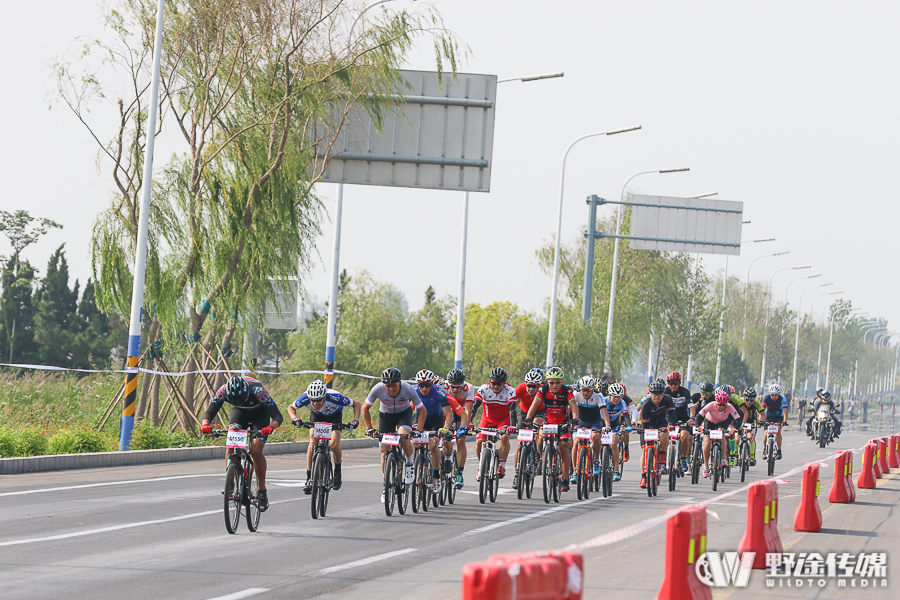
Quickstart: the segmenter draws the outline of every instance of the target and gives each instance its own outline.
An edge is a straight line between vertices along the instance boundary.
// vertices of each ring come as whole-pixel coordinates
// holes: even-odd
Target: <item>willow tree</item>
[[[258,315],[263,303],[286,278],[304,275],[320,228],[321,206],[311,187],[324,173],[323,155],[328,153],[349,110],[362,104],[379,124],[388,106],[382,99],[400,83],[397,69],[419,36],[432,39],[439,71],[446,60],[455,72],[457,45],[433,9],[369,12],[370,20],[355,29],[352,43],[347,36],[363,6],[346,0],[168,0],[162,57],[159,130],[179,143],[159,177],[154,180],[146,279],[145,314],[151,315],[145,341],[185,339],[190,345],[215,336],[217,322],[224,325],[223,345],[227,346],[237,326],[237,314]],[[57,62],[59,96],[97,141],[103,163],[109,170],[115,192],[108,208],[96,218],[93,236],[93,266],[100,306],[127,314],[132,286],[132,259],[136,242],[155,9],[153,0],[117,0],[105,13],[110,39],[88,41],[76,62]],[[88,120],[92,102],[115,97],[117,109],[113,138],[108,143],[98,131],[105,126]]]

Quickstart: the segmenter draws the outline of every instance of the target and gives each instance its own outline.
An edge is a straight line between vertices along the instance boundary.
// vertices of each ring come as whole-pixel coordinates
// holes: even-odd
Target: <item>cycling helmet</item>
[[[709,381],[707,381],[702,384],[701,384],[700,388],[702,392],[712,393],[714,391],[715,387],[713,383]]]
[[[523,381],[527,384],[534,384],[541,385],[543,382],[543,375],[539,369],[533,369],[527,372]]]
[[[768,390],[769,394],[781,394],[782,390],[780,386],[777,384],[773,384],[769,386]]]
[[[552,367],[547,370],[546,377],[547,380],[554,379],[561,379],[564,377],[564,373],[562,369],[558,367]]]
[[[666,383],[676,383],[676,382],[680,384],[682,377],[680,373],[673,371],[668,374],[666,378]]]
[[[619,383],[614,383],[608,386],[608,392],[610,396],[621,397],[625,395],[625,390],[623,386]]]
[[[818,387],[816,391],[816,394],[819,395],[824,391],[824,388],[822,387]]]
[[[491,370],[490,375],[490,382],[496,382],[505,383],[508,377],[507,373],[504,369],[499,367],[496,367]]]
[[[832,394],[831,394],[830,390],[824,389],[822,392],[822,398],[825,399],[830,399]]]
[[[753,387],[748,387],[743,393],[743,397],[747,399],[752,401],[753,400],[757,397],[757,393]]]
[[[605,396],[608,394],[609,383],[605,381],[599,381],[597,387],[597,391],[601,394]]]
[[[401,381],[402,377],[400,370],[394,367],[389,367],[383,371],[381,375],[381,379],[382,383],[396,383]]]
[[[446,387],[445,384],[445,380],[439,376],[435,375],[434,384],[435,386],[443,388]]]
[[[226,385],[226,396],[229,402],[234,405],[241,405],[249,398],[249,385],[246,379],[239,375],[235,375],[230,378]]]
[[[723,404],[727,404],[729,400],[729,394],[724,391],[720,391],[716,393],[715,399],[716,403],[721,405]]]
[[[729,394],[729,396],[734,395],[736,392],[734,387],[728,384],[723,384],[721,387],[722,390]]]
[[[593,390],[596,382],[593,377],[589,375],[585,375],[580,379],[578,383],[579,389],[589,389]]]
[[[425,369],[421,369],[416,375],[414,380],[418,383],[423,383],[425,382],[434,384],[435,378],[435,374],[431,370]]]
[[[661,394],[665,392],[666,388],[665,384],[661,380],[657,380],[650,384],[648,388],[648,391],[653,394]]]
[[[307,386],[306,392],[307,396],[310,401],[318,401],[325,398],[327,390],[326,384],[321,380],[316,379]]]
[[[465,380],[465,374],[461,369],[455,368],[450,370],[447,374],[446,379],[447,383],[451,385],[462,385]]]
[[[618,381],[619,386],[620,384],[625,395],[626,393],[627,395],[627,388],[623,383],[619,382]]]

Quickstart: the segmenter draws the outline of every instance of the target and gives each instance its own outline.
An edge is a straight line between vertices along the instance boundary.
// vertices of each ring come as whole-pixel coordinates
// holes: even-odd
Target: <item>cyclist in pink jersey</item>
[[[719,429],[727,431],[719,442],[722,450],[722,457],[727,456],[726,449],[726,440],[733,436],[735,429],[740,427],[742,419],[741,415],[729,401],[729,393],[720,390],[715,396],[715,402],[708,403],[697,413],[696,418],[698,427],[706,426],[710,430]],[[703,451],[705,468],[704,466],[703,477],[709,477],[710,438],[708,436],[704,441]]]

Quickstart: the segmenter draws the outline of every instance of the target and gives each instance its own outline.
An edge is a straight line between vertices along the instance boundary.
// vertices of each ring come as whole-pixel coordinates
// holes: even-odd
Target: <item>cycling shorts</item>
[[[766,416],[765,420],[767,424],[770,423],[779,423],[779,424],[784,422],[784,418],[783,414],[777,415],[778,416],[773,416],[766,414]]]
[[[247,409],[236,407],[233,408],[229,417],[229,426],[236,425],[245,430],[254,427],[259,431],[270,424],[272,419],[267,411],[264,407],[260,406],[252,409]],[[265,442],[267,437],[260,434],[257,439],[261,439]]]
[[[594,431],[600,431],[605,427],[605,423],[602,416],[594,420],[589,421],[585,421],[579,418],[578,421],[578,428],[586,428],[590,429]]]
[[[311,411],[309,420],[315,423],[329,423],[333,425],[342,424],[342,411],[339,411],[330,415],[322,415],[315,412]]]
[[[424,431],[436,431],[444,427],[445,420],[442,414],[441,415],[427,416],[424,425]]]
[[[479,425],[480,428],[494,428],[496,429],[508,427],[511,425],[508,411],[503,418],[491,420],[486,412],[483,414]],[[476,440],[483,440],[487,437],[480,433],[476,436]]]
[[[412,408],[410,408],[398,413],[380,413],[379,418],[379,433],[393,433],[398,431],[402,427],[412,430],[413,416]]]

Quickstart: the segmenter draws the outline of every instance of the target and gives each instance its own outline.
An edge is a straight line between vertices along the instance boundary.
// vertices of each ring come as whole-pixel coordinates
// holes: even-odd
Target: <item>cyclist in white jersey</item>
[[[454,425],[456,433],[457,457],[457,476],[455,487],[460,490],[464,485],[463,473],[467,455],[466,439],[469,425],[472,423],[475,398],[475,387],[465,380],[465,375],[462,370],[454,368],[448,372],[447,377],[444,383],[444,388],[448,396],[452,396],[464,409],[463,415],[454,415]],[[450,442],[448,438],[445,442],[444,449],[445,453],[450,454]]]

